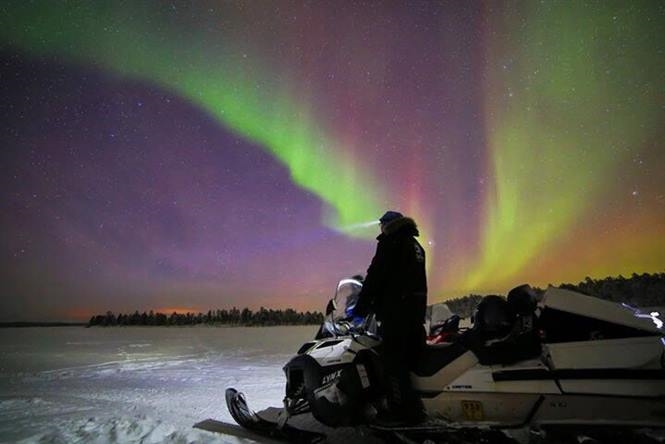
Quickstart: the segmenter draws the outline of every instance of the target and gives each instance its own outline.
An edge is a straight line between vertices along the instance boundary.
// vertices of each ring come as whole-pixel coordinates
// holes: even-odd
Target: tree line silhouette
[[[628,278],[621,275],[617,277],[607,277],[603,279],[593,279],[587,276],[583,281],[576,284],[566,283],[558,285],[558,288],[567,289],[617,303],[625,303],[637,307],[648,307],[665,306],[665,273],[656,273],[652,274],[646,273],[640,274],[634,273]],[[484,296],[476,294],[471,294],[466,296],[445,301],[451,311],[462,317],[468,317],[472,315],[475,309]],[[539,293],[544,293],[544,289],[533,287]]]
[[[151,310],[147,312],[140,313],[136,311],[131,314],[115,314],[110,311],[103,315],[93,315],[87,326],[173,326],[196,325],[218,325],[251,326],[302,325],[320,324],[323,322],[323,314],[319,312],[298,312],[290,308],[285,310],[275,310],[262,307],[258,311],[254,312],[248,308],[240,309],[233,307],[232,309],[210,310],[206,314],[200,313],[187,313],[183,314],[174,312],[169,315]]]
[[[656,307],[665,305],[665,273],[657,273],[651,274],[645,273],[641,274],[633,273],[630,278],[626,278],[621,275],[617,277],[608,277],[604,279],[596,280],[586,276],[585,280],[576,284],[560,284],[560,288],[576,291],[592,296],[618,303],[626,303],[633,306],[640,307]]]
[[[211,310],[206,313],[169,314],[149,312],[116,315],[110,311],[103,315],[95,315],[90,320],[87,326],[107,326],[144,325],[151,326],[210,325],[261,326],[322,324],[324,317],[321,312],[297,312],[293,309],[277,310],[262,308],[255,312],[247,308],[240,310],[235,307],[229,310]],[[617,303],[622,302],[638,307],[665,306],[665,273],[643,274],[633,273],[629,279],[621,275],[597,280],[586,276],[584,281],[574,284],[569,283],[559,284],[559,288],[571,290]],[[470,317],[475,309],[484,296],[477,294],[471,294],[466,296],[445,301],[452,312],[462,317]],[[540,294],[546,290],[534,287]]]

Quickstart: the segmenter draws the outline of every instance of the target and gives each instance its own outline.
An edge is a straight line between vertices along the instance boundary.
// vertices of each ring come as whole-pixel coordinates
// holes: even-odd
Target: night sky
[[[338,279],[365,271],[374,252],[379,226],[372,224],[386,209],[398,210],[416,219],[428,257],[429,303],[471,293],[503,292],[524,282],[540,286],[665,269],[665,2],[648,2],[346,2],[128,2],[31,2],[20,0],[0,4],[0,320],[84,320],[94,313],[142,310],[202,310],[228,307],[323,309]]]

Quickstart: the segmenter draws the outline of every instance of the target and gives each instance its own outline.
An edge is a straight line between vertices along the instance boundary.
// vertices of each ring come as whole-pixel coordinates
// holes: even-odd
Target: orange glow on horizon
[[[77,307],[73,308],[67,310],[63,312],[62,317],[63,320],[82,321],[88,321],[93,315],[102,314],[93,312],[95,311],[88,308]]]
[[[199,308],[185,307],[164,307],[162,308],[158,308],[151,310],[155,313],[160,313],[164,314],[169,315],[175,312],[177,314],[185,314],[190,313],[197,314],[204,311]],[[206,313],[209,310],[205,310]]]

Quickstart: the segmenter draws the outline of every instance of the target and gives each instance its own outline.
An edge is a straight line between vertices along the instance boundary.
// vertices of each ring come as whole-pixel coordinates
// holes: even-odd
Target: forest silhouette
[[[171,326],[204,325],[257,326],[297,325],[321,324],[325,316],[320,312],[299,312],[293,309],[277,310],[261,307],[257,312],[247,308],[239,309],[234,307],[230,309],[210,310],[206,313],[176,313],[166,314],[152,311],[140,313],[136,311],[130,314],[115,314],[109,310],[106,314],[93,315],[87,326]],[[564,283],[557,288],[567,289],[616,303],[624,303],[637,307],[653,307],[665,305],[665,273],[641,274],[634,273],[628,278],[621,276],[595,280],[589,277],[576,284]],[[466,296],[445,301],[452,312],[462,317],[470,317],[484,295],[471,294]],[[535,288],[541,294],[545,289]]]

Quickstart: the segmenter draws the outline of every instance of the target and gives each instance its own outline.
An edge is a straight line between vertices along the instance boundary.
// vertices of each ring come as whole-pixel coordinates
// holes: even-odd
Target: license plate
[[[482,403],[478,401],[461,401],[461,406],[464,417],[466,420],[479,421],[484,420],[484,416],[483,407]]]

